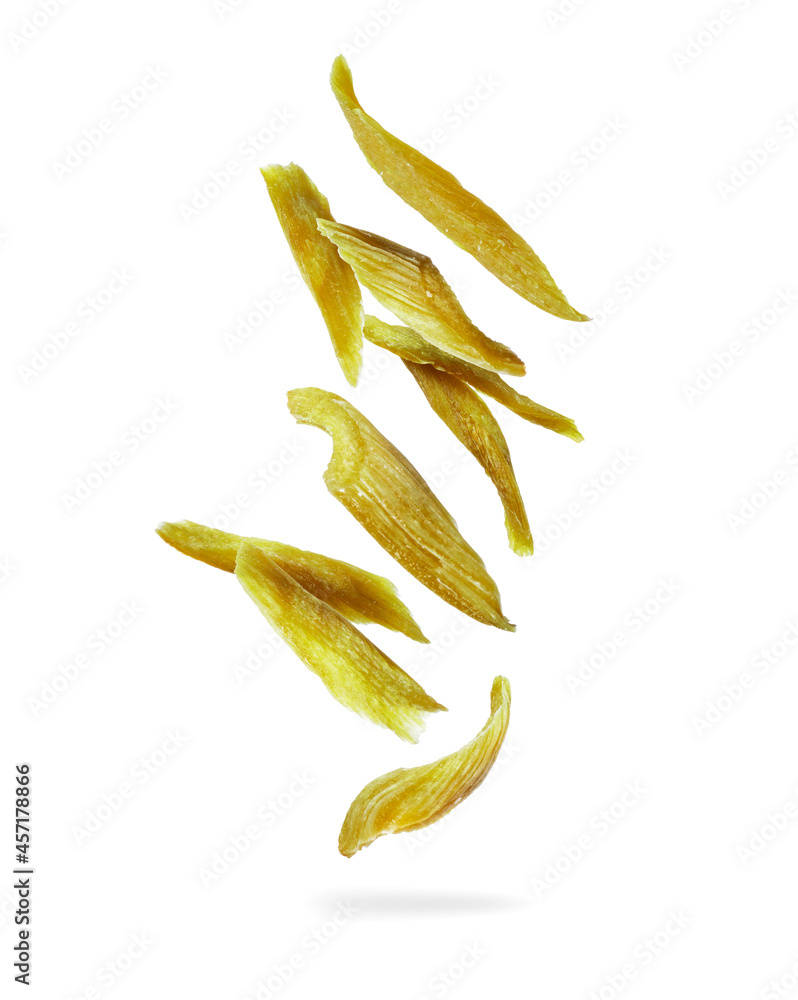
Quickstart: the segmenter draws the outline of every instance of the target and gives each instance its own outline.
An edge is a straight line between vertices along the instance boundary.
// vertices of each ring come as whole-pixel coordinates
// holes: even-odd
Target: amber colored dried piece
[[[350,621],[358,623],[374,623],[424,643],[429,642],[419,628],[408,609],[399,598],[396,588],[391,581],[345,562],[278,542],[249,537],[245,539],[266,553],[287,573],[313,595],[324,601]],[[225,571],[234,572],[237,554],[244,537],[188,521],[162,523],[156,530],[161,538],[180,552]]]
[[[584,321],[589,318],[571,306],[534,250],[492,209],[462,186],[453,175],[420,152],[387,131],[363,110],[354,92],[351,72],[345,59],[340,55],[333,63],[331,78],[332,89],[357,142],[367,161],[394,192],[459,247],[469,253],[502,282],[529,302],[550,313],[567,320]]]
[[[244,538],[238,549],[234,573],[244,589],[273,628],[309,669],[319,676],[332,695],[343,705],[410,742],[416,742],[424,727],[424,713],[447,710],[427,694],[421,686],[331,606],[313,595],[281,568],[262,548]]]
[[[526,370],[520,358],[506,346],[490,339],[470,321],[452,290],[429,257],[369,232],[320,219],[318,229],[335,244],[343,260],[352,266],[359,281],[392,313],[422,333],[433,343],[455,355],[483,368],[522,376]]]
[[[509,631],[516,629],[503,615],[497,586],[488,573],[482,560],[461,535],[452,516],[440,502],[415,467],[354,407],[338,395],[316,388],[292,389],[288,394],[289,410],[299,422],[313,425],[327,432],[333,440],[333,456],[323,476],[327,488],[378,542],[390,554],[409,572],[441,598],[478,621]]]
[[[526,512],[514,471],[506,439],[498,423],[484,401],[461,379],[428,365],[405,361],[405,365],[413,376],[433,409],[465,447],[473,454],[497,489],[504,508],[506,529],[511,548],[519,556],[533,555],[533,541]]]
[[[365,315],[364,331],[365,338],[374,344],[395,354],[406,361],[432,366],[466,382],[481,393],[494,399],[524,419],[580,442],[584,439],[572,419],[537,403],[516,391],[498,375],[464,361],[442,350],[408,327],[387,324],[373,316]]]
[[[320,234],[317,227],[317,217],[333,221],[328,202],[301,167],[293,163],[286,166],[271,165],[261,169],[273,205],[299,271],[318,305],[327,328],[339,363],[349,383],[356,386],[361,366],[363,311],[361,293],[353,271]]]
[[[436,822],[472,793],[484,780],[497,758],[509,724],[511,696],[509,680],[497,675],[492,684],[490,717],[478,735],[461,749],[430,764],[413,768],[400,768],[377,778],[364,787],[349,807],[339,837],[339,852],[349,858],[382,835],[417,830]]]

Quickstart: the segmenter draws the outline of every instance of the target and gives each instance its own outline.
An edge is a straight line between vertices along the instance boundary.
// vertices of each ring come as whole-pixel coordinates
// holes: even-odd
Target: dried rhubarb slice
[[[514,471],[506,439],[498,423],[484,401],[461,379],[428,365],[405,361],[405,365],[413,376],[433,409],[459,440],[476,458],[496,488],[504,508],[506,529],[511,548],[519,556],[533,555],[533,541],[526,512]]]
[[[436,822],[467,797],[482,783],[498,756],[509,724],[511,695],[509,681],[498,675],[491,686],[491,716],[478,735],[461,749],[430,764],[413,768],[401,768],[377,778],[364,787],[349,807],[339,837],[339,852],[349,858],[382,835],[416,830]]]
[[[299,422],[313,425],[327,432],[333,440],[333,456],[324,474],[326,487],[380,544],[417,579],[444,600],[478,621],[512,632],[516,628],[503,616],[497,586],[488,573],[482,560],[461,535],[453,518],[440,502],[415,467],[354,407],[338,395],[316,388],[292,389],[288,394],[289,410]]]
[[[502,282],[529,302],[550,313],[567,320],[585,321],[589,318],[573,308],[533,249],[492,209],[462,186],[453,175],[420,152],[388,132],[363,110],[354,92],[351,72],[345,59],[340,55],[333,63],[331,78],[332,89],[356,140],[367,161],[395,193],[459,247],[469,253]]]
[[[432,344],[414,330],[407,327],[387,324],[373,316],[366,315],[363,332],[370,342],[397,355],[406,361],[433,366],[437,369],[457,377],[466,382],[481,393],[494,399],[524,419],[580,442],[584,439],[573,420],[537,403],[516,391],[498,375],[464,361]]]
[[[361,366],[363,311],[360,289],[352,270],[317,230],[317,217],[333,221],[327,199],[322,195],[302,168],[293,163],[286,166],[271,165],[261,169],[275,211],[299,270],[320,309],[340,365],[349,383],[356,386]]]
[[[275,630],[309,669],[319,676],[332,695],[346,707],[377,724],[388,728],[404,740],[415,743],[424,727],[424,713],[447,710],[427,694],[419,684],[332,607],[312,594],[285,572],[259,547],[244,538],[238,549],[234,573],[243,588]]]
[[[429,257],[367,231],[320,219],[318,229],[336,245],[341,256],[353,268],[358,280],[392,313],[422,333],[433,343],[455,355],[483,368],[522,376],[525,371],[524,363],[506,346],[490,339],[471,322],[453,292]]]
[[[391,581],[345,562],[278,542],[248,537],[248,541],[262,550],[283,570],[313,595],[324,601],[350,621],[358,623],[373,623],[404,634],[417,641],[428,642],[407,608],[399,598],[395,587]],[[188,521],[162,523],[156,530],[161,538],[182,553],[225,571],[234,572],[237,554],[244,537]]]

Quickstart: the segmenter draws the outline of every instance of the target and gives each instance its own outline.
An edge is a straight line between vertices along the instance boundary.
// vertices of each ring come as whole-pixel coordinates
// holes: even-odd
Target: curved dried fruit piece
[[[428,642],[407,608],[399,598],[396,588],[391,581],[345,562],[278,542],[249,537],[245,539],[266,553],[281,568],[313,595],[324,601],[350,621],[358,623],[374,623],[401,633],[419,642]],[[161,523],[156,530],[162,539],[179,551],[198,560],[225,571],[234,572],[237,554],[244,537],[188,521]]]
[[[492,683],[490,717],[480,733],[463,748],[433,763],[419,767],[397,769],[370,782],[356,797],[349,808],[339,836],[339,852],[349,858],[382,835],[417,830],[437,821],[467,797],[482,783],[498,756],[509,724],[511,695],[509,682],[504,676],[497,676]]]
[[[433,366],[466,382],[481,393],[494,399],[524,419],[568,437],[577,442],[584,440],[573,420],[537,403],[516,391],[498,375],[464,361],[430,343],[414,330],[404,326],[390,325],[371,315],[365,315],[364,334],[370,342],[397,355],[406,361]]]
[[[452,516],[443,506],[416,469],[358,410],[338,395],[316,388],[292,389],[288,394],[289,410],[299,422],[313,425],[327,432],[333,440],[333,456],[323,476],[327,488],[386,550],[417,579],[444,600],[478,621],[509,631],[516,629],[502,614],[498,590],[479,556],[462,537]]]
[[[294,163],[284,166],[274,164],[261,169],[273,205],[299,271],[317,303],[328,330],[339,363],[349,383],[356,386],[361,366],[363,311],[360,289],[352,270],[319,233],[316,221],[319,217],[333,221],[327,199],[322,195],[302,168]]]
[[[320,219],[318,229],[336,245],[341,256],[353,268],[358,280],[372,293],[379,302],[401,319],[423,333],[430,341],[459,357],[483,368],[518,375],[525,374],[524,363],[506,346],[490,339],[471,322],[448,284],[428,257],[367,231]]]
[[[490,410],[480,397],[459,378],[438,370],[430,365],[422,365],[405,360],[404,364],[413,376],[433,409],[465,447],[473,454],[497,489],[504,508],[506,529],[511,548],[519,556],[533,555],[533,540],[523,501],[513,468],[508,446],[504,434]]]
[[[351,72],[344,56],[338,56],[333,64],[331,76],[332,89],[356,140],[368,163],[376,170],[388,187],[458,246],[469,253],[502,282],[529,302],[550,313],[568,320],[585,321],[589,318],[573,308],[533,249],[492,209],[462,186],[453,175],[420,152],[387,131],[363,110],[354,92]]]
[[[313,595],[285,572],[258,546],[244,539],[238,549],[235,574],[244,589],[274,629],[310,670],[317,674],[334,697],[345,706],[410,742],[416,742],[424,727],[424,713],[447,710],[425,692],[420,685],[333,608]]]

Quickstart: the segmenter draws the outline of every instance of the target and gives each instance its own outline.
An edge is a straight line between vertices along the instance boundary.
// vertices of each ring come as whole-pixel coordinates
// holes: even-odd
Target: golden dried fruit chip
[[[534,250],[498,214],[475,195],[465,189],[453,175],[420,152],[387,131],[364,111],[355,94],[351,72],[344,56],[338,56],[333,63],[331,78],[332,89],[356,140],[367,161],[394,192],[459,247],[469,253],[502,282],[529,302],[554,315],[568,320],[585,321],[589,318],[572,307]]]
[[[234,573],[244,589],[273,628],[306,666],[320,678],[333,696],[346,707],[377,724],[386,727],[405,740],[415,743],[424,728],[424,713],[447,710],[436,701],[409,675],[331,606],[313,595],[287,573],[256,544],[244,539],[238,549]]]
[[[484,780],[497,758],[509,725],[511,696],[509,682],[505,677],[497,676],[492,683],[490,717],[478,735],[461,749],[430,764],[412,768],[400,768],[377,778],[365,786],[350,805],[339,835],[339,852],[349,858],[382,835],[418,830],[439,820],[472,793]]]
[[[526,512],[514,471],[506,439],[498,423],[484,401],[461,379],[428,365],[420,365],[410,361],[403,362],[413,376],[436,414],[440,417],[458,439],[474,456],[498,491],[505,513],[505,525],[511,548],[519,556],[533,555],[533,541]]]
[[[475,326],[466,314],[452,290],[429,257],[369,232],[321,219],[317,222],[319,230],[334,243],[344,261],[351,265],[358,279],[375,297],[378,301],[402,320],[421,332],[432,342],[458,357],[490,370],[523,376],[525,368],[520,358],[506,346],[491,339]]]
[[[437,369],[459,378],[481,393],[494,399],[524,419],[579,442],[584,439],[573,420],[537,403],[516,391],[498,375],[464,361],[430,343],[416,331],[405,326],[390,325],[371,315],[365,315],[364,332],[367,340],[407,361],[433,366]]]
[[[419,642],[428,642],[407,608],[399,598],[396,588],[389,580],[342,561],[275,541],[236,535],[189,521],[163,523],[156,529],[161,538],[180,552],[233,574],[239,547],[244,540],[254,544],[274,560],[276,564],[312,594],[324,601],[349,620],[356,623],[374,623],[401,633]]]
[[[318,305],[326,325],[339,363],[350,385],[357,385],[362,359],[362,339],[363,309],[360,289],[352,269],[318,232],[317,217],[333,221],[328,202],[301,167],[293,163],[286,166],[274,164],[261,169],[275,211],[300,273]]]
[[[415,467],[352,405],[336,394],[317,388],[292,389],[288,394],[289,409],[297,421],[318,427],[331,435],[334,453],[323,477],[328,490],[399,563],[422,583],[444,600],[478,621],[509,631],[516,629],[502,614],[498,589],[480,557],[461,535],[454,519],[437,498]]]

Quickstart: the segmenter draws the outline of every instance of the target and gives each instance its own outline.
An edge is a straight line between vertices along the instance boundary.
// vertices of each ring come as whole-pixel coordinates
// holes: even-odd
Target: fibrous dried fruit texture
[[[580,442],[584,439],[572,419],[537,403],[516,391],[498,375],[464,361],[432,344],[414,330],[407,327],[387,324],[373,316],[366,315],[364,325],[364,334],[370,342],[397,355],[404,360],[432,366],[466,382],[481,393],[494,399],[524,419]]]
[[[524,556],[533,554],[533,541],[527,516],[512,464],[509,450],[504,434],[490,410],[474,390],[457,377],[438,370],[430,365],[422,365],[409,361],[404,361],[436,414],[442,419],[462,444],[474,455],[497,489],[505,511],[505,525],[511,547],[516,554]]]
[[[413,768],[395,770],[372,781],[357,795],[348,810],[339,837],[339,852],[349,858],[382,835],[417,830],[437,821],[467,797],[482,783],[498,756],[509,724],[511,695],[509,681],[498,675],[492,683],[490,717],[480,733],[462,749],[431,764]]]
[[[261,169],[273,205],[289,246],[302,276],[318,305],[328,330],[339,363],[348,381],[354,386],[357,382],[361,366],[363,311],[361,293],[353,271],[317,229],[317,218],[333,220],[327,199],[322,195],[302,168],[293,163],[286,166],[272,165]]]
[[[374,295],[377,300],[399,318],[421,332],[433,343],[475,365],[495,371],[523,375],[526,369],[520,358],[506,346],[490,339],[470,321],[453,292],[429,257],[367,231],[320,219],[318,229],[335,244],[343,260],[352,266],[359,281]]]
[[[244,539],[238,549],[234,573],[244,589],[270,624],[309,669],[319,676],[332,695],[345,706],[410,742],[416,742],[424,727],[424,714],[446,709],[425,692],[421,686],[331,606],[313,595],[279,567],[260,547]]]
[[[180,552],[225,571],[234,572],[238,550],[244,539],[263,551],[283,570],[312,594],[325,602],[352,622],[378,624],[421,642],[428,642],[407,608],[399,598],[395,587],[389,580],[342,561],[282,543],[251,537],[247,538],[188,521],[163,523],[156,529],[161,538]]]
[[[573,308],[533,249],[492,209],[462,186],[452,174],[415,149],[387,131],[363,110],[354,92],[351,72],[345,59],[339,55],[333,64],[331,76],[332,88],[356,140],[368,162],[395,193],[462,249],[468,252],[501,281],[528,301],[549,313],[568,320],[584,321],[589,318]]]
[[[502,614],[498,590],[479,556],[461,535],[453,518],[440,502],[415,467],[354,407],[338,395],[317,388],[293,389],[288,394],[289,409],[298,421],[316,426],[328,433],[333,440],[333,456],[324,474],[326,487],[380,544],[418,580],[449,603],[478,621],[511,631],[515,629]]]

